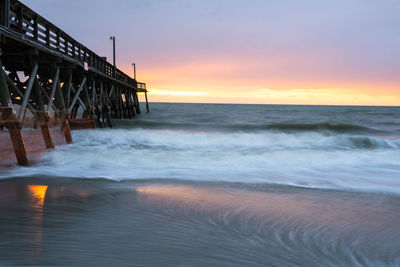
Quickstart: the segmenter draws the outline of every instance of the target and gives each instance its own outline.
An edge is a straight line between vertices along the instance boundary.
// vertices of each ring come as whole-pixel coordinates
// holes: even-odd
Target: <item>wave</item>
[[[174,129],[179,130],[191,129],[229,131],[242,131],[246,132],[259,131],[271,131],[294,132],[308,132],[315,131],[319,132],[324,131],[328,131],[336,133],[384,133],[384,131],[354,124],[334,123],[325,122],[319,123],[282,123],[260,124],[249,124],[243,123],[239,124],[219,123],[217,124],[211,121],[207,121],[201,124],[197,123],[183,122],[171,122],[149,121],[138,121],[134,122],[124,121],[118,121],[116,126],[128,129],[134,128],[157,129]]]
[[[357,125],[351,124],[342,124],[320,123],[315,123],[313,124],[271,124],[264,126],[267,129],[283,130],[294,131],[308,131],[327,130],[337,132],[345,132],[368,131],[374,131],[374,129]]]
[[[131,120],[115,120],[114,123],[116,127],[124,129],[144,128],[149,129],[182,129],[189,128],[187,129],[195,128],[199,128],[200,126],[196,124],[192,123],[187,123],[185,122],[179,123],[156,121],[143,121],[139,120],[135,121]]]
[[[82,134],[77,133],[78,141],[78,145],[84,145],[88,147],[111,147],[149,149],[186,150],[194,150],[217,151],[221,150],[230,151],[237,151],[256,150],[260,151],[271,150],[297,150],[302,149],[325,150],[373,149],[396,149],[400,148],[400,140],[388,139],[380,137],[358,135],[338,134],[330,134],[314,132],[287,133],[277,132],[258,132],[254,133],[242,132],[228,132],[188,130],[148,130],[139,128],[131,130],[104,130],[100,132],[96,131],[89,131]]]
[[[30,168],[19,168],[9,173],[1,174],[3,178],[21,176],[44,175],[59,177],[67,174],[77,178],[104,178],[118,181],[140,179],[175,179],[191,181],[213,181],[264,184],[276,184],[317,188],[329,188],[359,190],[370,190],[400,193],[400,170],[397,165],[400,160],[400,140],[386,140],[382,138],[342,134],[336,135],[313,132],[293,133],[271,132],[253,133],[237,132],[231,133],[179,130],[112,129],[114,130],[94,130],[73,132],[75,144],[68,146],[56,148],[45,155],[42,162]]]

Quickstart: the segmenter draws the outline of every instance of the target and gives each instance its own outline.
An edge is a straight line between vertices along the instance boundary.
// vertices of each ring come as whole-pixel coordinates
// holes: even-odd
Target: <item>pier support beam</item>
[[[13,146],[14,152],[17,159],[18,165],[23,166],[28,166],[29,164],[27,157],[27,154],[24,142],[22,137],[20,123],[16,120],[12,110],[12,108],[4,108],[3,113],[4,119],[6,122],[6,126],[8,129]]]
[[[1,59],[0,61],[0,95],[1,107],[3,115],[3,119],[7,128],[9,132],[11,141],[12,141],[13,145],[14,152],[17,159],[18,165],[23,166],[28,166],[28,162],[25,145],[22,137],[20,125],[13,112],[12,104],[8,87],[5,75],[6,75],[2,68]]]
[[[137,114],[140,114],[141,113],[140,108],[139,100],[138,97],[137,92],[134,92],[135,108]]]
[[[147,91],[145,91],[145,95],[146,105],[146,112],[149,112],[149,106],[147,94]]]
[[[8,88],[5,74],[2,68],[2,63],[0,59],[0,100],[0,105],[5,107],[9,107],[12,108],[12,102],[9,90]],[[2,54],[2,52],[0,48],[0,57]]]
[[[44,141],[47,149],[51,149],[56,147],[55,146],[52,140],[50,132],[48,125],[48,118],[49,117],[45,116],[45,121],[41,124],[41,128]]]
[[[68,121],[68,112],[66,108],[66,104],[65,104],[63,91],[61,87],[61,84],[60,79],[58,79],[56,88],[55,97],[55,101],[56,105],[60,111],[59,116],[59,117],[61,121],[61,130],[67,144],[71,144],[72,142],[72,138]],[[66,86],[70,87],[71,79],[71,75],[68,75],[68,81]],[[65,82],[64,85],[66,84]]]
[[[43,138],[45,144],[47,149],[50,149],[55,147],[51,137],[50,132],[48,125],[48,121],[49,119],[47,113],[44,108],[44,102],[42,93],[42,89],[40,85],[36,75],[38,69],[38,65],[39,64],[35,63],[33,69],[33,71],[30,78],[30,81],[33,81],[34,85],[33,85],[35,92],[35,97],[39,108],[38,117],[42,132]],[[29,95],[25,97],[23,106],[26,110],[26,106],[29,100]]]
[[[67,144],[72,144],[72,137],[70,128],[68,120],[68,113],[64,113],[62,116],[62,122],[61,129],[65,138]]]

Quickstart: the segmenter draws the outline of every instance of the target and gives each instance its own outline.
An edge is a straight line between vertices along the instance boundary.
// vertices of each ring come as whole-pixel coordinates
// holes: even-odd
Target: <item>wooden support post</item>
[[[86,82],[86,77],[84,77],[79,87],[79,88],[76,93],[69,108],[71,110],[75,105],[75,104],[79,97],[81,91]]]
[[[99,107],[100,111],[100,119],[99,117],[100,123],[100,127],[103,128],[104,128],[104,115],[103,104],[104,106],[103,99],[104,97],[103,96],[104,92],[103,83],[102,81],[100,84],[100,103]]]
[[[110,114],[111,110],[111,102],[108,96],[109,96],[109,93],[106,92],[108,91],[107,88],[103,94],[103,104],[104,116],[107,121],[109,127],[112,128],[112,122]]]
[[[67,108],[68,108],[70,104],[71,90],[72,77],[72,73],[69,73],[67,82],[64,83],[62,88],[63,96],[64,94],[65,104]]]
[[[72,108],[70,109],[77,111],[78,107],[79,109],[79,104],[84,110],[84,112],[87,112],[88,108],[87,108],[85,103],[84,102],[80,97],[78,94],[80,92],[76,92],[74,88],[73,87],[72,85],[71,88],[72,91],[71,92],[75,94],[76,97],[77,95],[77,100],[73,102],[76,104],[72,105],[71,104]],[[80,87],[78,90],[82,90]],[[73,117],[76,117],[76,113],[75,116]]]
[[[39,122],[41,126],[42,133],[43,139],[47,149],[51,149],[55,147],[55,146],[52,140],[48,124],[48,120],[49,120],[48,116],[45,110],[44,111],[44,107],[43,103],[39,102],[39,107],[40,109],[38,113]],[[37,82],[36,88],[37,87],[40,86]],[[40,89],[36,90],[39,91],[40,91]]]
[[[126,108],[128,117],[130,120],[133,116],[131,108],[131,103],[130,92],[128,89],[126,92]]]
[[[96,115],[96,120],[98,127],[101,127],[101,115],[99,105],[99,97],[101,93],[100,91],[99,96],[97,94],[96,82],[97,81],[93,80],[92,87],[92,114]]]
[[[22,136],[21,132],[20,123],[16,120],[12,110],[12,108],[5,107],[3,112],[4,116],[4,120],[6,121],[6,126],[8,129],[13,146],[14,152],[16,156],[18,164],[18,165],[23,166],[28,166],[29,164],[27,157],[27,155],[25,145]]]
[[[120,92],[120,91],[117,87],[116,94],[116,98],[117,114],[117,118],[121,119],[122,117],[122,113],[120,103],[121,99]]]
[[[0,73],[0,98],[1,104],[3,111],[3,119],[5,122],[5,124],[8,129],[13,146],[15,155],[17,159],[18,165],[23,166],[28,166],[28,161],[25,147],[24,142],[22,137],[20,125],[13,112],[12,104],[9,91],[6,80],[6,73],[3,71],[1,61],[0,62],[0,69],[2,70]]]
[[[32,89],[35,81],[36,81],[36,77],[38,68],[38,66],[39,65],[35,64],[33,70],[29,79],[26,91],[24,96],[23,101],[18,114],[18,118],[21,118],[22,112],[25,114],[25,110],[29,100],[31,92]]]
[[[60,114],[61,124],[61,130],[65,138],[67,144],[71,144],[72,142],[72,138],[69,125],[68,118],[69,115],[64,102],[63,93],[61,87],[60,81],[58,79],[56,94],[56,104],[59,108],[61,110]]]
[[[13,80],[1,69],[5,78],[6,78],[7,84],[10,89],[10,86],[12,90],[18,94],[21,98],[22,99],[24,98],[24,94],[21,91],[15,84]],[[36,114],[36,111],[34,107],[28,101],[27,106],[32,114]],[[10,102],[11,104],[11,101]]]
[[[50,132],[48,125],[48,117],[44,108],[44,104],[41,87],[37,79],[35,69],[37,72],[37,63],[34,64],[34,69],[33,74],[35,71],[35,75],[31,76],[29,81],[33,81],[34,82],[34,86],[36,101],[38,105],[39,109],[38,116],[39,122],[41,126],[42,134],[45,145],[47,149],[50,149],[55,147],[51,137]],[[29,100],[29,96],[24,98],[24,103],[28,101]]]
[[[66,113],[65,112],[64,117],[62,121],[62,125],[61,128],[65,137],[66,142],[67,144],[71,144],[73,142],[72,139],[70,128],[68,120],[68,113]]]
[[[54,99],[57,87],[59,78],[59,74],[60,70],[58,66],[56,70],[55,76],[52,82],[52,88],[51,93],[49,97],[49,102],[47,106],[47,110],[48,112],[53,105],[53,99]]]
[[[146,107],[146,112],[149,112],[149,106],[147,94],[147,89],[145,92]]]
[[[131,107],[131,111],[134,117],[136,115],[135,106],[135,101],[133,92],[132,91],[130,95],[131,103],[132,103],[130,109]]]
[[[51,137],[50,131],[48,125],[48,120],[47,115],[44,122],[42,122],[41,127],[43,138],[47,149],[51,149],[55,147]]]
[[[117,99],[117,94],[118,96],[117,90],[113,84],[112,101],[111,99],[112,103],[113,115],[116,119],[118,118],[118,114]]]
[[[129,108],[132,115],[132,118],[136,115],[134,107],[133,93],[132,89],[129,94],[130,105]]]
[[[110,111],[113,118],[116,118],[116,115],[115,104],[113,100],[114,100],[114,94],[115,86],[113,85],[111,85],[111,88],[109,93],[108,96]]]
[[[134,92],[135,105],[136,113],[139,114],[141,113],[140,108],[140,104],[138,99],[137,92]]]
[[[122,90],[118,89],[118,103],[119,113],[119,117],[120,119],[124,118],[123,100],[122,99],[121,91]]]
[[[55,95],[55,102],[58,109],[62,111],[66,111],[66,107],[61,86],[60,80],[58,80]]]
[[[126,118],[124,119],[128,118],[126,107],[126,94],[122,92],[122,89],[120,94],[121,100],[121,106],[123,118]]]
[[[0,67],[1,71],[0,76],[0,105],[12,108],[12,102],[9,90],[7,85],[6,78],[6,74],[3,70],[2,65],[2,63],[0,59]],[[1,55],[1,49],[0,51],[0,57]]]
[[[92,85],[92,113],[94,116],[95,112],[96,98],[96,85],[95,80],[94,78]]]
[[[88,90],[86,83],[84,87],[85,95],[85,102],[87,103],[85,103],[87,107],[86,112],[89,116],[89,118],[93,118],[91,102],[90,103],[90,98]]]

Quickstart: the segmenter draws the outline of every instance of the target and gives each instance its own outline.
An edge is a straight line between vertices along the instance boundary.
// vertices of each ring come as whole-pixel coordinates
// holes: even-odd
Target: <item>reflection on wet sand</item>
[[[32,221],[28,226],[31,230],[33,235],[32,238],[33,252],[37,257],[41,252],[42,239],[43,229],[43,208],[47,190],[49,186],[45,185],[27,185],[27,191],[30,193],[31,199],[30,198],[31,203]]]
[[[48,186],[46,185],[27,185],[27,187],[29,191],[32,195],[32,204],[34,204],[37,208],[38,206],[43,207],[47,189],[48,189]]]
[[[179,181],[123,182],[40,180],[17,180],[0,182],[0,265],[11,266],[33,265],[44,266],[62,265],[69,266],[123,266],[127,262],[133,262],[140,266],[159,266],[166,263],[170,266],[190,265],[197,266],[282,266],[282,262],[291,263],[284,266],[398,266],[400,249],[398,242],[400,238],[400,198],[389,195],[302,189],[276,186],[261,187],[244,185],[212,183],[184,183]]]
[[[148,185],[137,188],[140,201],[144,203],[178,208],[182,206],[186,210],[190,209],[205,212],[216,212],[227,218],[234,216],[248,219],[263,220],[278,219],[283,224],[295,223],[299,225],[317,225],[334,229],[349,230],[381,231],[392,230],[394,225],[400,231],[400,218],[398,214],[399,210],[392,207],[381,205],[385,201],[385,197],[373,196],[369,199],[354,199],[343,192],[341,197],[329,191],[321,192],[308,191],[304,194],[296,193],[269,192],[253,190],[242,190],[220,187],[181,185],[164,185]],[[381,222],[383,216],[386,220]],[[397,220],[398,225],[394,224]]]

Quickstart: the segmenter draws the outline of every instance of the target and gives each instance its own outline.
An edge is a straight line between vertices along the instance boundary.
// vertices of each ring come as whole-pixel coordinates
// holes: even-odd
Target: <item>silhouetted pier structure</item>
[[[17,0],[0,0],[0,116],[0,144],[0,148],[4,153],[7,142],[13,147],[18,165],[27,165],[31,163],[27,138],[35,136],[26,132],[27,127],[31,132],[38,130],[41,134],[45,148],[52,148],[57,144],[72,143],[70,128],[80,128],[112,126],[112,119],[131,118],[141,111],[137,94],[141,92],[146,95],[146,109],[148,109],[146,84],[138,82],[127,75],[88,48],[71,37],[62,30]],[[8,157],[0,155],[0,163]],[[9,135],[9,142],[6,140],[6,131]],[[30,142],[35,146],[35,142]]]

